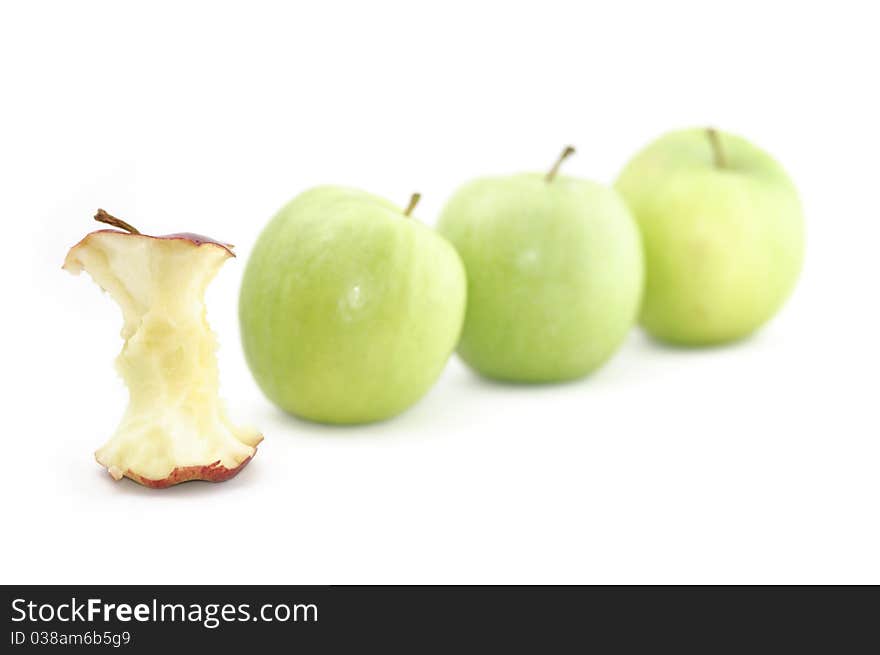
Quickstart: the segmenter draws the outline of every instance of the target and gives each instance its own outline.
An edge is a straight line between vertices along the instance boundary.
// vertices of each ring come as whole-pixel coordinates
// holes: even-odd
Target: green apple
[[[464,266],[450,244],[428,227],[408,216],[418,199],[416,194],[405,211],[383,199],[358,190],[324,185],[305,192],[283,207],[262,232],[249,258],[241,289],[239,313],[245,355],[256,381],[269,399],[286,411],[309,420],[330,423],[360,423],[381,420],[400,413],[424,395],[440,375],[458,340],[467,302]]]
[[[574,152],[569,146],[548,174],[523,174],[474,180],[457,191],[447,204],[439,221],[439,231],[455,245],[465,264],[468,280],[468,306],[458,353],[477,372],[495,379],[523,382],[553,382],[581,377],[597,368],[615,352],[636,319],[643,282],[643,262],[638,230],[625,204],[613,189],[585,180],[556,175],[561,161]]]
[[[794,287],[802,265],[804,249],[804,223],[797,191],[781,166],[769,155],[741,137],[708,129],[690,129],[666,134],[643,149],[626,166],[615,184],[635,216],[642,232],[646,261],[646,286],[640,321],[648,332],[659,339],[683,345],[706,345],[728,342],[747,336],[769,320],[779,309]]]

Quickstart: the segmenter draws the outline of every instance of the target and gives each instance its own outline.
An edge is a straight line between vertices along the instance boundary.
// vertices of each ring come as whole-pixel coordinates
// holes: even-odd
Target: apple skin
[[[643,280],[643,263],[638,231],[626,205],[613,189],[587,181],[559,175],[549,181],[540,173],[478,179],[462,187],[451,198],[441,214],[438,230],[454,244],[465,263],[468,279],[468,307],[458,352],[464,361],[482,375],[499,380],[518,382],[552,382],[580,378],[600,366],[618,349],[636,319]]]
[[[245,458],[237,467],[230,468],[224,467],[219,461],[203,466],[176,467],[167,477],[159,479],[151,479],[141,476],[130,470],[126,471],[124,476],[135,481],[144,486],[156,489],[163,489],[178,484],[191,481],[222,482],[234,477],[249,463],[253,456]]]
[[[641,229],[646,259],[646,286],[640,320],[645,329],[657,339],[681,345],[713,345],[738,340],[754,332],[778,311],[795,286],[804,257],[804,221],[797,191],[781,166],[769,155],[739,136],[716,132],[723,162],[717,163],[712,144],[706,129],[689,129],[665,134],[642,150],[624,168],[615,185],[629,205]]]
[[[282,208],[262,232],[249,258],[240,293],[239,313],[244,352],[254,377],[266,396],[285,411],[312,421],[343,424],[364,423],[386,419],[400,413],[421,398],[438,378],[457,342],[463,321],[466,289],[464,268],[453,247],[430,228],[407,216],[395,204],[359,190],[323,185],[306,191]]]
[[[232,245],[200,234],[186,232],[163,235],[150,235],[139,233],[124,232],[120,230],[104,229],[94,231],[88,234],[70,249],[70,252],[74,252],[76,248],[82,245],[87,244],[89,239],[96,235],[104,234],[108,233],[113,234],[123,234],[128,237],[133,237],[143,239],[166,240],[175,240],[185,242],[197,247],[205,245],[219,247],[226,251],[229,257],[236,257]]]

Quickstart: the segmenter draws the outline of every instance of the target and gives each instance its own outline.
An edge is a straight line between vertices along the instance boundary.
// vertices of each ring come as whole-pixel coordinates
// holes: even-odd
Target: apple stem
[[[412,194],[409,203],[403,213],[405,216],[410,217],[412,212],[420,201],[421,194],[416,192]]]
[[[547,174],[545,178],[546,182],[552,182],[557,174],[561,165],[567,158],[575,153],[575,148],[569,145],[565,147],[553,166]]]
[[[713,154],[714,162],[715,166],[720,169],[726,168],[726,161],[723,150],[721,145],[719,133],[715,128],[710,127],[706,129],[707,136],[710,143]]]
[[[132,234],[141,234],[138,230],[126,222],[118,218],[111,215],[102,209],[98,209],[94,217],[94,220],[122,229]]]

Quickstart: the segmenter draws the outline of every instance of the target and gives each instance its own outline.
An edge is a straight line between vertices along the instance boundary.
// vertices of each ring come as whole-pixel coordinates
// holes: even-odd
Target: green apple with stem
[[[439,377],[459,338],[465,310],[466,285],[464,268],[453,247],[433,230],[410,216],[420,196],[415,193],[406,209],[360,190],[324,185],[306,191],[282,208],[264,229],[250,255],[242,283],[239,308],[241,332],[246,359],[257,382],[267,397],[285,411],[315,422],[346,424],[380,421],[400,413],[421,398]]]
[[[486,377],[515,382],[551,382],[580,378],[600,366],[618,349],[636,319],[643,282],[643,260],[638,230],[624,202],[613,189],[590,181],[559,175],[560,164],[575,151],[568,146],[547,174],[531,173],[476,179],[455,192],[441,214],[438,230],[454,244],[466,266],[468,282],[468,305],[458,353],[466,363]]]
[[[770,155],[741,137],[709,128],[677,131],[666,134],[643,149],[626,166],[615,183],[637,220],[642,233],[646,260],[646,286],[640,320],[646,331],[661,340],[684,345],[710,345],[733,341],[748,336],[772,318],[793,290],[801,268],[804,252],[804,221],[797,191],[785,171]]]

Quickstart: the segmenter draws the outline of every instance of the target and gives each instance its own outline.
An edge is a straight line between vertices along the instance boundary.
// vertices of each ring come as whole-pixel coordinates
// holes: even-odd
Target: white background
[[[0,207],[5,228],[2,286],[3,466],[0,583],[880,583],[880,421],[878,413],[880,103],[877,96],[878,43],[871,3],[675,2],[474,2],[225,3],[10,2],[1,9]],[[579,147],[565,172],[610,182],[635,150],[668,129],[707,123],[743,134],[778,157],[801,189],[808,220],[808,254],[798,290],[778,318],[751,341],[725,348],[691,351],[658,346],[636,331],[612,363],[585,381],[560,386],[516,387],[482,382],[453,358],[440,382],[416,407],[393,421],[365,427],[331,429],[285,416],[264,400],[246,368],[238,339],[237,295],[244,264],[260,228],[285,201],[316,183],[355,185],[403,203],[418,189],[424,196],[416,215],[431,224],[455,186],[478,175],[546,169],[565,143]],[[118,309],[87,277],[72,278],[59,269],[67,248],[96,226],[90,217],[100,206],[149,232],[196,231],[235,242],[240,257],[228,263],[208,293],[209,317],[219,337],[223,392],[235,421],[253,423],[267,435],[254,461],[237,479],[218,485],[194,483],[159,492],[111,479],[91,458],[121,418],[127,395],[111,364],[121,345]]]

